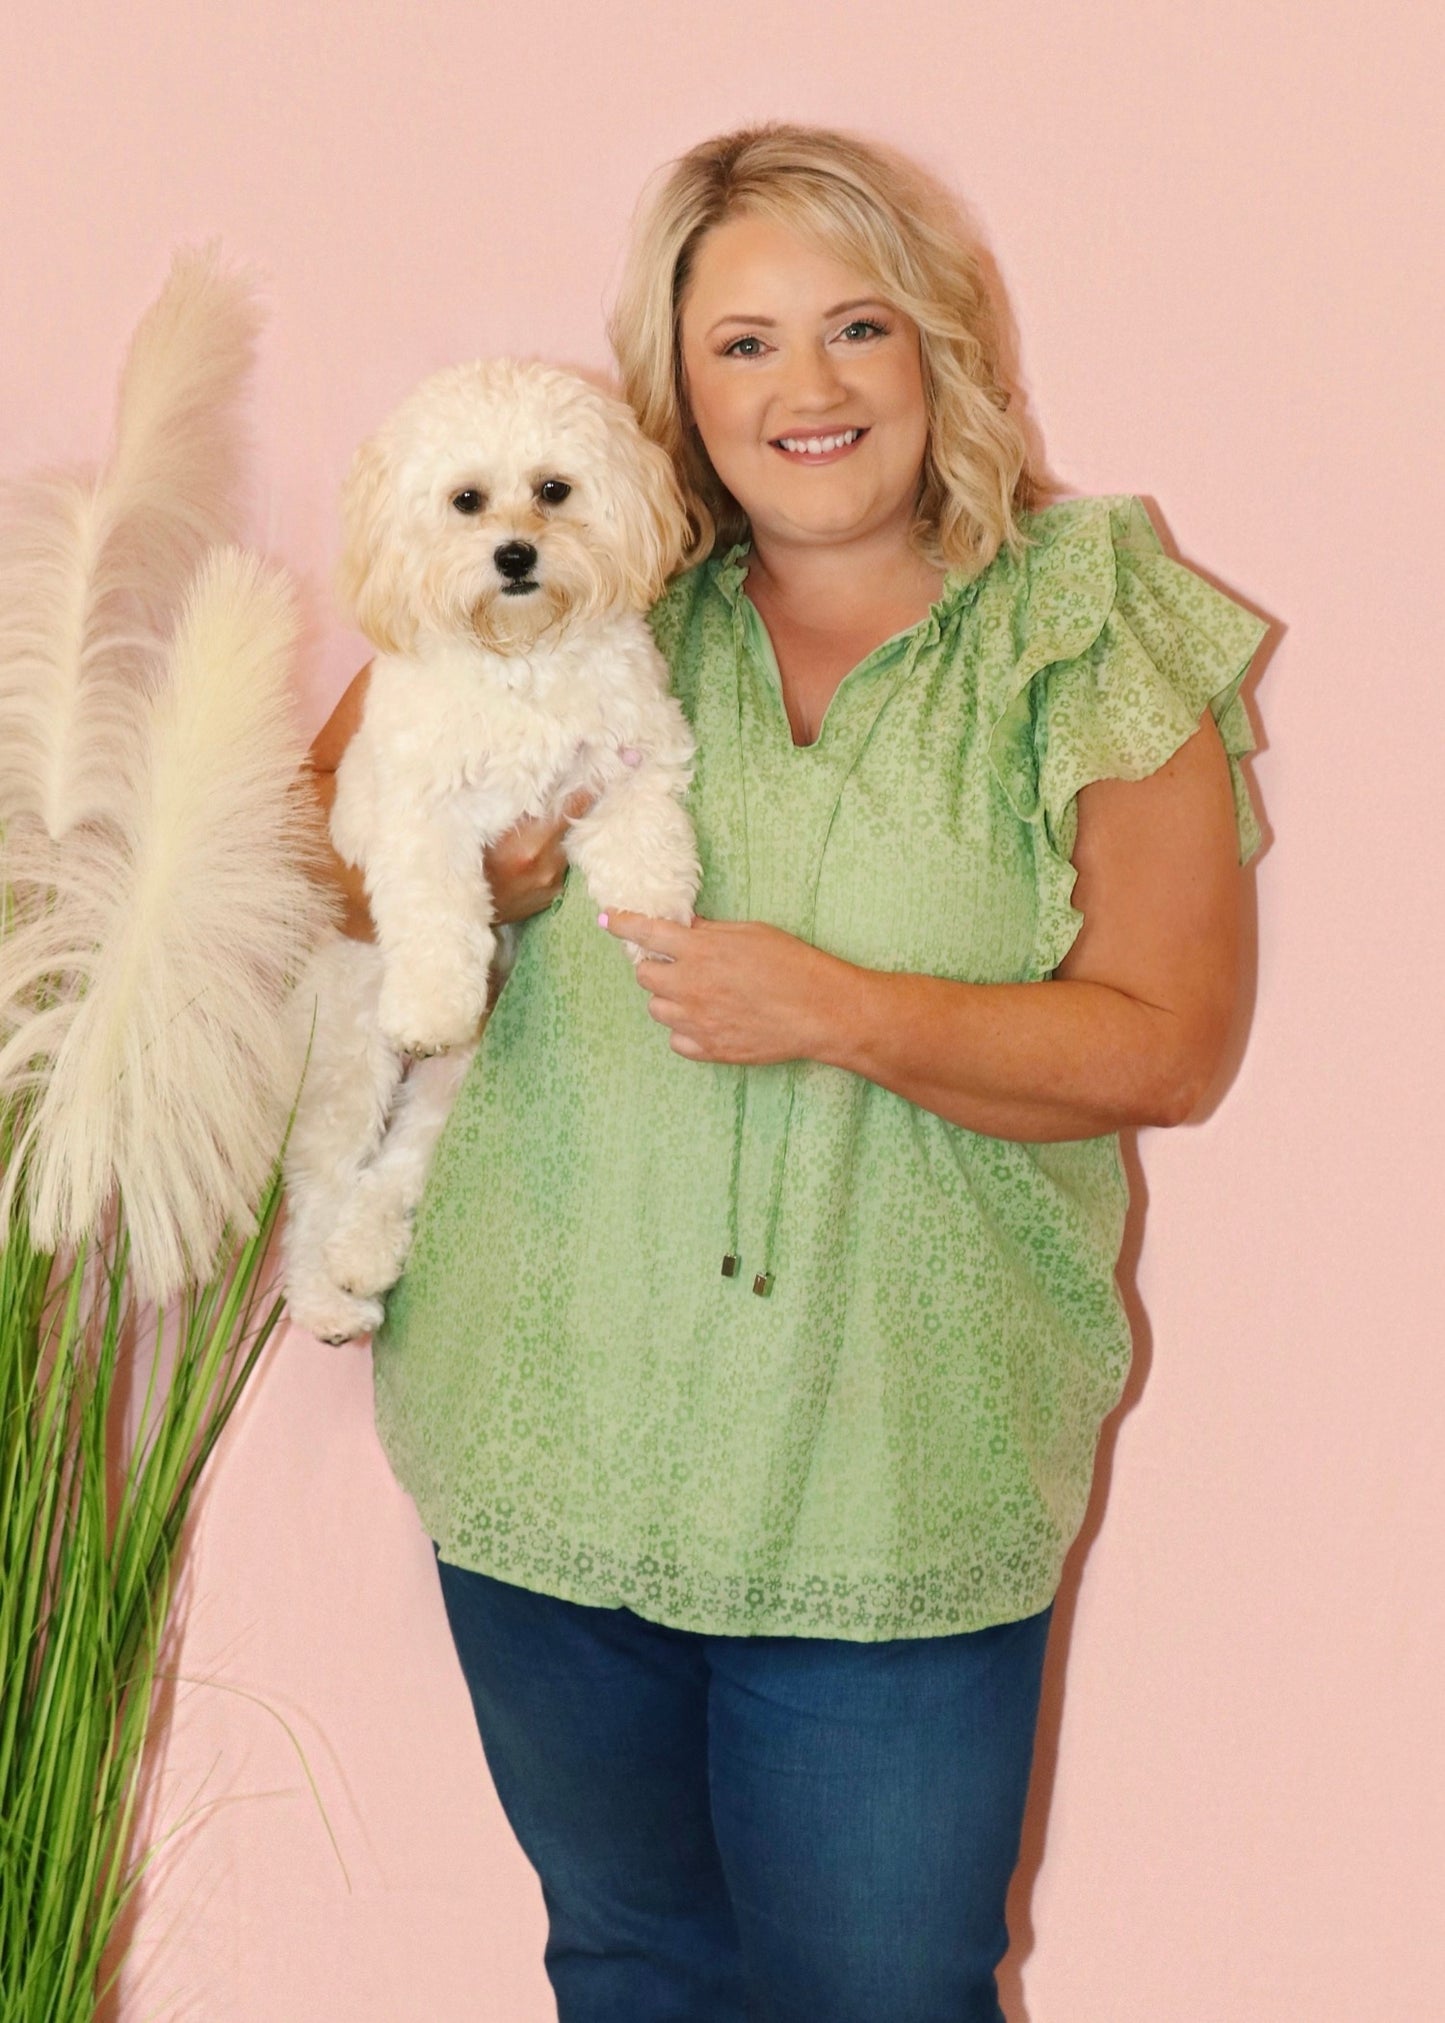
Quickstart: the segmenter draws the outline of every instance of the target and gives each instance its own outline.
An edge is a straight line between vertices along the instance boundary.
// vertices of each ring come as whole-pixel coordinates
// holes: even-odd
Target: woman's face
[[[928,428],[917,325],[878,295],[869,279],[772,220],[742,214],[712,229],[698,245],[680,314],[684,385],[693,418],[716,473],[746,514],[754,532],[780,542],[827,546],[896,528],[905,539],[914,517]]]

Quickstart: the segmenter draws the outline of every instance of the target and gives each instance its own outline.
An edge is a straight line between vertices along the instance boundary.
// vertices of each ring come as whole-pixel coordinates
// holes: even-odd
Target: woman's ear
[[[336,577],[338,596],[361,630],[382,652],[405,653],[416,643],[416,617],[406,593],[405,545],[394,516],[395,489],[390,460],[382,438],[374,437],[360,445],[342,489],[343,550]]]

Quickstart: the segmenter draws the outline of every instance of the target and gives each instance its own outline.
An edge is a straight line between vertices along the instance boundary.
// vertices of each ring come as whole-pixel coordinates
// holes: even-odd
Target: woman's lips
[[[794,434],[772,439],[770,445],[789,461],[800,466],[821,466],[839,460],[855,450],[868,432],[866,428],[841,429],[806,435]]]

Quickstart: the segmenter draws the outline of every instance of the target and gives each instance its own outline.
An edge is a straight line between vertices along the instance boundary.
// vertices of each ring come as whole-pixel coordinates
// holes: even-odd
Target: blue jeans
[[[870,1643],[811,1637],[715,1636],[666,1628],[625,1610],[580,1606],[438,1561],[444,1603],[499,1801],[541,1881],[550,1924],[544,1962],[565,2023],[1002,2023],[994,1971],[1006,1948],[1005,1895],[1018,1854],[1050,1612],[974,1633]]]

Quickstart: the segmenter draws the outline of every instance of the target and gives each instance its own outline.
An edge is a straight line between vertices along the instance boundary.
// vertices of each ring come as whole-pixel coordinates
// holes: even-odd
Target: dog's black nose
[[[512,581],[519,581],[531,576],[536,566],[539,551],[529,543],[514,540],[498,546],[494,552],[493,560],[500,574]]]

